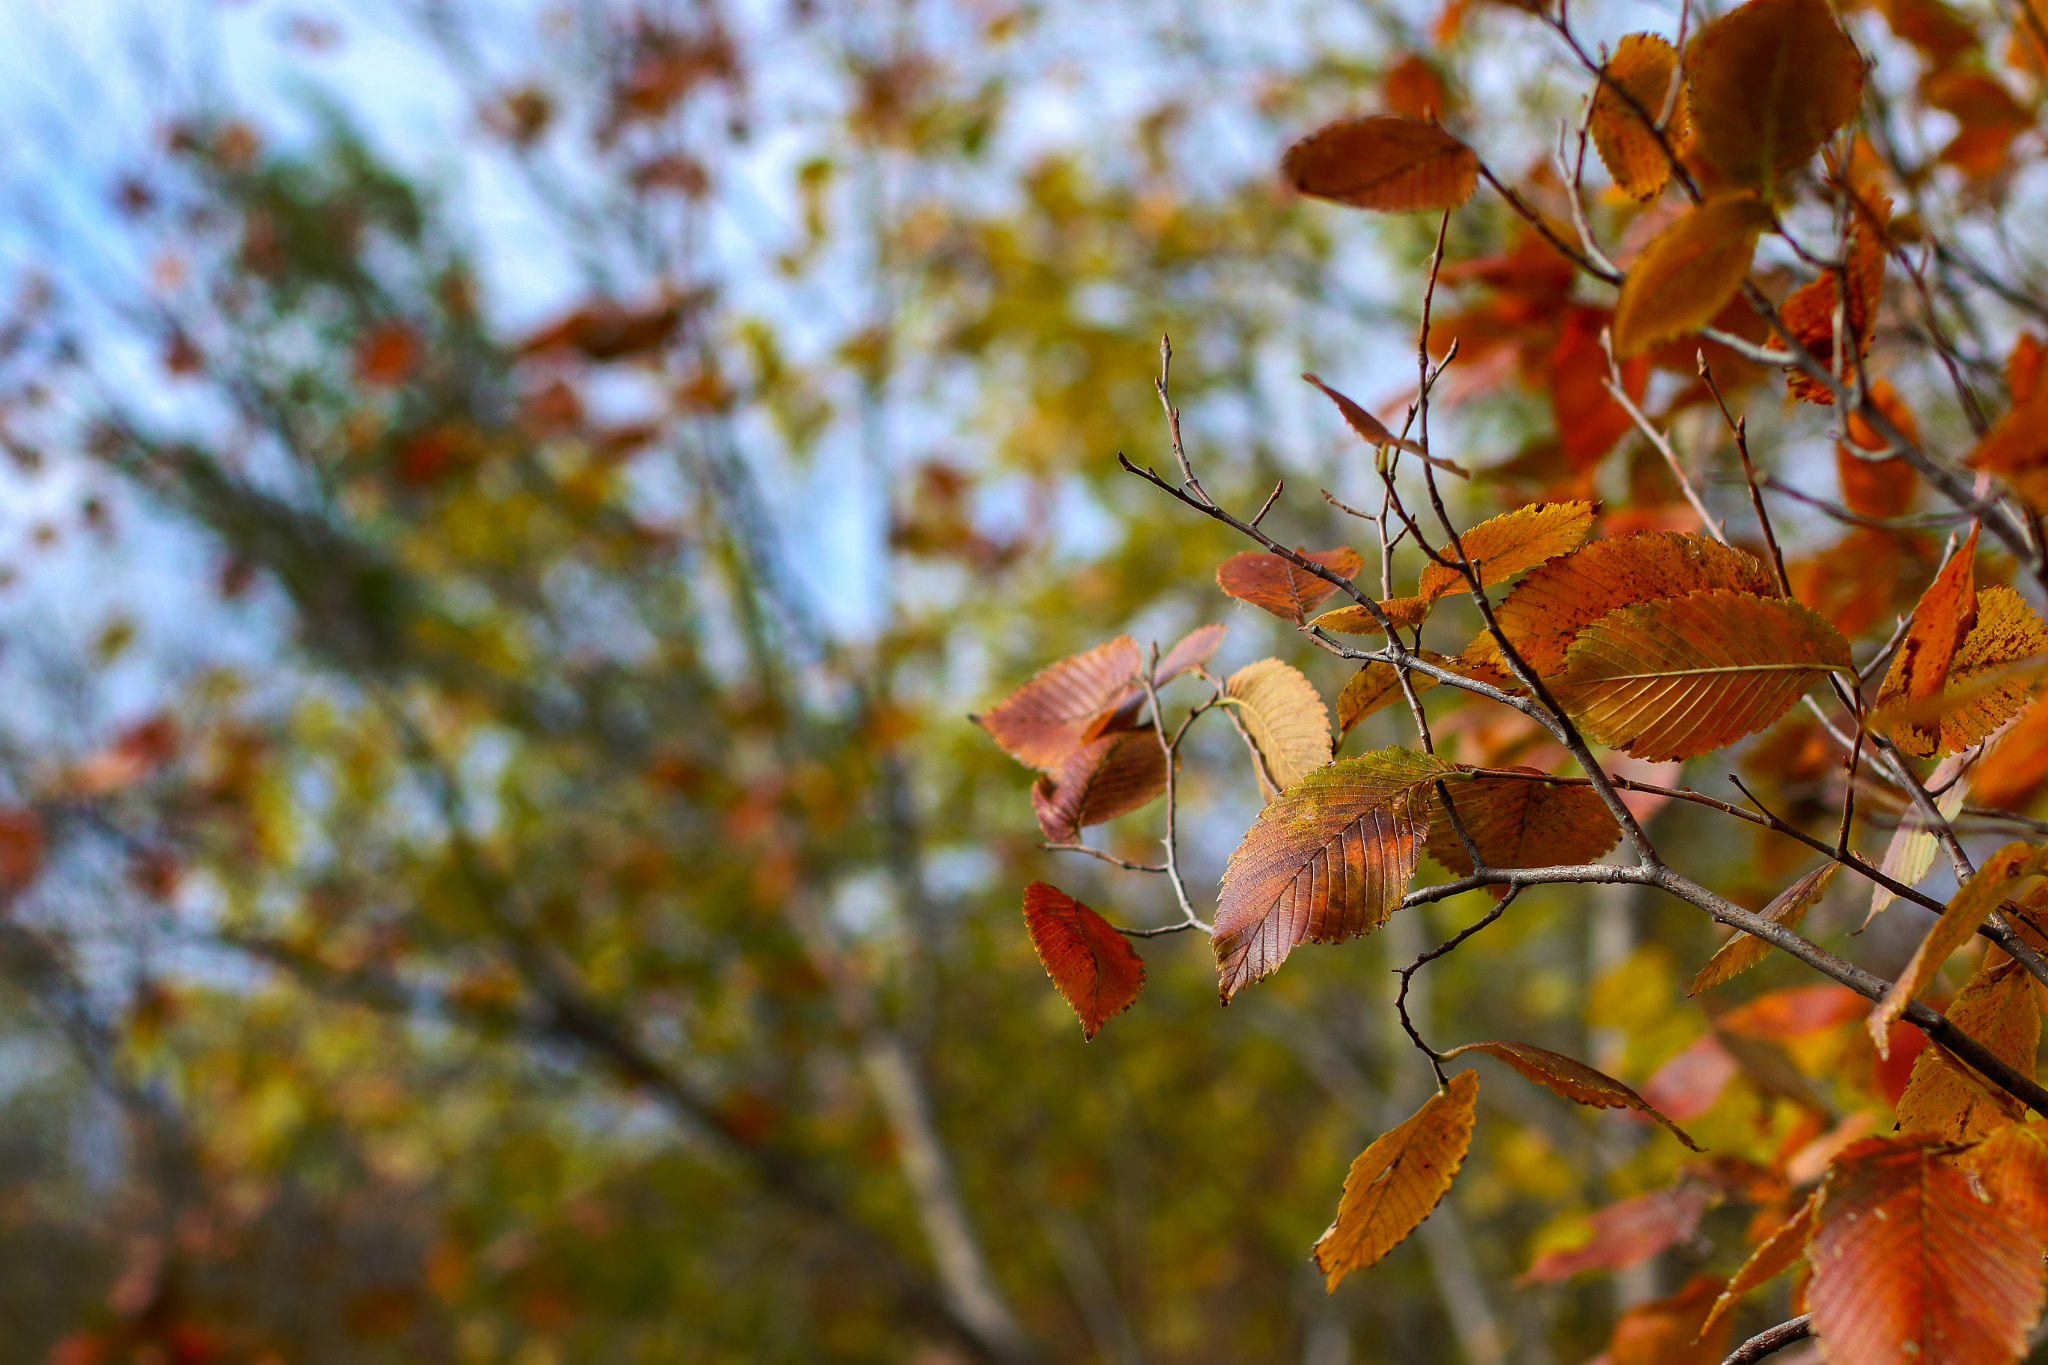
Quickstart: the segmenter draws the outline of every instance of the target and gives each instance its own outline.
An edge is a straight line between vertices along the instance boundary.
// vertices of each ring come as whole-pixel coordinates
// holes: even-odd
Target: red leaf
[[[1834,1027],[1867,1013],[1867,1000],[1846,987],[1828,982],[1779,990],[1758,997],[1720,1016],[1717,1026],[1730,1032],[1761,1038],[1783,1038],[1796,1037]]]
[[[1143,666],[1137,644],[1126,634],[1085,652],[1067,657],[1042,670],[989,711],[973,717],[1004,749],[1029,766],[1052,771],[1087,738],[1094,722],[1124,705],[1131,685]]]
[[[1025,889],[1023,911],[1034,949],[1059,991],[1081,1020],[1085,1038],[1092,1039],[1107,1020],[1132,1006],[1143,988],[1145,973],[1141,957],[1098,913],[1047,883],[1034,881]]]
[[[1216,571],[1217,584],[1227,594],[1297,624],[1311,610],[1338,590],[1336,585],[1302,569],[1278,555],[1255,551],[1238,553],[1224,562]],[[1303,557],[1326,567],[1346,579],[1356,576],[1364,562],[1356,551],[1343,546],[1320,552],[1299,551]]]
[[[1166,780],[1165,753],[1154,730],[1147,728],[1111,733],[1082,745],[1068,756],[1055,772],[1037,780],[1030,795],[1042,832],[1053,842],[1073,842],[1082,828],[1106,822],[1148,804],[1163,792]]]
[[[1588,1269],[1616,1270],[1635,1265],[1680,1242],[1693,1238],[1710,1195],[1704,1186],[1688,1183],[1667,1189],[1652,1191],[1614,1203],[1587,1216],[1593,1236],[1580,1247],[1548,1252],[1540,1256],[1516,1282],[1522,1284],[1560,1280]]]

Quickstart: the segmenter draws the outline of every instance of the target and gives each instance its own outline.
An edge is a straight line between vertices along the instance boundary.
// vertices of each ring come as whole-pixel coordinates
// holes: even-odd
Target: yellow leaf
[[[1380,623],[1364,605],[1354,604],[1324,613],[1315,618],[1310,624],[1338,633],[1365,634],[1380,634]],[[1421,625],[1429,613],[1432,600],[1420,597],[1406,597],[1386,600],[1377,604],[1398,628],[1410,628]]]
[[[1314,1245],[1314,1258],[1332,1292],[1350,1271],[1373,1266],[1425,1219],[1448,1190],[1470,1145],[1479,1076],[1469,1069],[1452,1078],[1445,1090],[1430,1098],[1416,1114],[1372,1143],[1350,1166],[1335,1219]]]
[[[1304,774],[1328,763],[1332,754],[1328,715],[1320,696],[1304,674],[1277,659],[1269,658],[1248,665],[1231,675],[1225,686],[1225,697],[1234,702],[1240,719],[1258,749],[1275,788],[1283,792],[1296,784]]]
[[[1591,531],[1596,509],[1588,500],[1528,505],[1496,516],[1462,533],[1460,540],[1466,559],[1477,567],[1482,585],[1492,584],[1583,546]],[[1416,595],[1428,602],[1468,586],[1461,570],[1429,562],[1422,569]],[[1456,548],[1444,543],[1438,550],[1447,560],[1455,557]]]
[[[1767,956],[1771,946],[1767,941],[1738,930],[1709,960],[1691,983],[1687,995],[1692,996],[1719,985],[1760,962]],[[1818,901],[1841,864],[1831,861],[1802,877],[1773,900],[1760,913],[1761,917],[1789,928],[1796,928],[1811,906]]]
[[[1659,342],[1696,330],[1712,321],[1745,279],[1760,234],[1772,221],[1768,210],[1754,195],[1744,193],[1713,200],[1686,213],[1657,235],[1632,265],[1620,288],[1612,339],[1618,358],[1628,358]]]

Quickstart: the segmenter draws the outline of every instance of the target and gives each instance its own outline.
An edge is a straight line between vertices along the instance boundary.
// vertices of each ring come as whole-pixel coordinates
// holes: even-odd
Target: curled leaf
[[[1444,1054],[1445,1060],[1476,1050],[1502,1061],[1527,1078],[1576,1103],[1602,1109],[1621,1108],[1642,1112],[1664,1126],[1692,1151],[1704,1150],[1685,1132],[1627,1085],[1577,1060],[1528,1043],[1508,1041],[1486,1041],[1464,1044]]]
[[[1047,883],[1034,880],[1024,891],[1023,913],[1034,950],[1060,993],[1080,1018],[1086,1039],[1091,1039],[1108,1019],[1128,1009],[1142,991],[1145,975],[1143,962],[1131,945],[1096,912]]]
[[[1008,753],[1030,766],[1050,771],[1084,741],[1093,722],[1121,707],[1143,664],[1136,642],[1125,634],[1083,653],[1070,656],[1044,668],[989,711],[969,718],[982,726]]]
[[[1416,1114],[1372,1143],[1349,1167],[1335,1220],[1314,1245],[1314,1258],[1332,1292],[1349,1272],[1375,1264],[1419,1226],[1448,1190],[1471,1143],[1478,1075],[1469,1069],[1453,1077],[1443,1091],[1431,1097]]]
[[[1480,162],[1468,146],[1435,124],[1393,114],[1333,122],[1291,146],[1282,160],[1282,174],[1299,193],[1362,208],[1386,211],[1443,210],[1463,205],[1476,187]]]
[[[1053,773],[1040,778],[1031,789],[1031,800],[1041,828],[1048,841],[1074,842],[1083,828],[1103,823],[1147,805],[1164,791],[1167,773],[1165,753],[1154,730],[1146,729],[1118,731],[1089,742],[1072,752]]]
[[[1327,385],[1314,373],[1303,373],[1302,378],[1330,398],[1353,431],[1370,445],[1377,447],[1391,446],[1420,456],[1423,452],[1419,442],[1396,435],[1369,411],[1345,395]]]
[[[1768,955],[1771,946],[1767,941],[1738,930],[1706,963],[1688,988],[1688,997],[1719,985],[1760,962]],[[1819,900],[1841,864],[1831,860],[1802,877],[1772,900],[1760,913],[1761,918],[1795,929],[1812,905]]]
[[[2013,841],[1980,865],[1975,874],[1960,888],[1923,939],[1903,971],[1869,1017],[1869,1030],[1881,1057],[1888,1056],[1890,1024],[1903,1016],[1907,1005],[1924,990],[1942,964],[1976,933],[1992,911],[2023,881],[2048,869],[2048,850]]]
[[[1632,357],[1659,342],[1689,333],[1712,322],[1745,279],[1759,236],[1772,223],[1768,209],[1752,194],[1736,194],[1707,202],[1671,223],[1647,245],[1623,279],[1611,338],[1618,358]]]
[[[1256,746],[1274,786],[1283,792],[1295,785],[1307,773],[1330,762],[1331,742],[1327,710],[1311,682],[1297,669],[1271,657],[1251,664],[1233,674],[1226,682],[1225,696],[1235,703],[1240,720]]]
[[[1879,708],[1898,701],[1923,702],[1942,693],[1953,657],[1976,622],[1974,574],[1978,529],[1975,523],[1961,547],[1953,554],[1921,597],[1879,692]],[[1939,742],[1937,728],[1923,723],[1901,725],[1892,732],[1901,749],[1919,756],[1931,756]]]
[[[1912,696],[1913,663],[1931,668],[1923,657],[1902,665],[1904,647],[1888,672],[1869,724],[1887,729],[1902,749],[1923,757],[1952,754],[1971,747],[1997,730],[2027,703],[2035,676],[2048,666],[2048,627],[2018,593],[2007,587],[1996,585],[1976,591],[1968,632],[1950,656],[1942,684],[1920,697]]]

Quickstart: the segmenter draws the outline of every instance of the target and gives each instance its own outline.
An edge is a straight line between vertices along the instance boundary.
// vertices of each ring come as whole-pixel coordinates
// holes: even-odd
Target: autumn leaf
[[[1977,598],[1973,579],[1979,527],[1974,522],[1969,534],[1919,599],[1905,636],[1895,654],[1878,697],[1879,710],[1899,701],[1922,702],[1939,695],[1946,685],[1951,661],[1975,624]],[[1923,757],[1932,756],[1939,742],[1938,727],[1923,723],[1902,725],[1892,731],[1893,739],[1904,751]]]
[[[1395,747],[1335,762],[1310,772],[1262,812],[1230,858],[1222,880],[1213,939],[1223,1000],[1276,969],[1302,941],[1335,942],[1376,929],[1396,909],[1420,858],[1427,827],[1427,788],[1453,766],[1437,757]]]
[[[1689,997],[1724,983],[1736,975],[1759,963],[1768,955],[1771,946],[1767,941],[1738,930],[1709,960],[1695,977],[1687,992]],[[1819,900],[1841,864],[1831,860],[1797,880],[1759,912],[1761,917],[1790,929],[1798,926],[1811,906]]]
[[[1553,690],[1590,737],[1650,761],[1689,758],[1720,748],[1772,724],[1830,670],[1850,670],[1849,645],[1826,620],[1797,602],[1719,589],[1614,610],[1583,629],[1568,649],[1564,669]]]
[[[1369,445],[1376,447],[1392,446],[1404,451],[1419,455],[1423,453],[1420,443],[1398,435],[1390,430],[1372,413],[1345,395],[1326,384],[1314,373],[1304,373],[1301,377],[1330,398],[1352,430]]]
[[[1209,624],[1193,629],[1160,658],[1153,680],[1156,689],[1184,673],[1204,667],[1219,647],[1227,631],[1227,625]]]
[[[1027,765],[1048,771],[1055,769],[1082,742],[1093,721],[1119,708],[1143,664],[1137,644],[1127,635],[1121,635],[1082,654],[1070,656],[1046,667],[989,711],[970,718],[985,729],[1008,753]]]
[[[1661,341],[1692,332],[1712,322],[1745,279],[1759,236],[1772,223],[1768,209],[1754,195],[1738,194],[1710,201],[1686,213],[1653,238],[1630,268],[1621,285],[1612,338],[1617,357],[1628,358]]]
[[[1478,1084],[1477,1072],[1466,1070],[1451,1078],[1444,1090],[1428,1099],[1416,1114],[1372,1143],[1349,1167],[1335,1220],[1314,1245],[1314,1258],[1332,1292],[1349,1272],[1376,1264],[1424,1220],[1449,1189],[1470,1144]]]
[[[2031,1231],[2035,1237],[2048,1239],[2048,1125],[2036,1122],[2010,1124],[2000,1128],[1985,1141],[1954,1157],[1955,1163],[1973,1175],[1993,1207],[2011,1221]]]
[[[1558,325],[1557,338],[1547,357],[1548,378],[1546,383],[1559,447],[1570,469],[1581,474],[1593,470],[1623,436],[1634,430],[1634,419],[1609,389],[1611,372],[1600,334],[1612,327],[1611,310],[1580,306],[1567,309]],[[1649,356],[1636,356],[1621,363],[1621,389],[1632,402],[1642,402],[1652,368]]]
[[[1828,981],[1770,991],[1720,1014],[1715,1022],[1718,1032],[1762,1039],[1794,1038],[1836,1027],[1864,1013],[1865,998],[1844,986]]]
[[[1225,593],[1289,621],[1299,623],[1307,613],[1338,590],[1337,585],[1297,567],[1279,555],[1258,551],[1235,554],[1216,569],[1216,581]],[[1347,546],[1319,552],[1300,551],[1303,557],[1325,566],[1343,578],[1353,578],[1364,565],[1361,556]]]
[[[1034,880],[1025,890],[1023,908],[1027,929],[1037,955],[1059,991],[1080,1018],[1086,1039],[1092,1039],[1107,1020],[1131,1007],[1142,990],[1145,975],[1143,962],[1131,945],[1096,912],[1047,883]]]
[[[1156,732],[1148,728],[1111,733],[1084,744],[1068,755],[1054,772],[1041,778],[1032,786],[1031,801],[1043,834],[1052,842],[1074,842],[1083,828],[1107,822],[1149,804],[1164,791],[1167,775],[1165,754]]]
[[[1600,158],[1621,191],[1641,201],[1653,198],[1669,181],[1672,164],[1651,123],[1663,112],[1677,64],[1677,54],[1669,42],[1657,34],[1636,33],[1623,36],[1602,71],[1589,116],[1589,127]],[[1685,142],[1689,123],[1682,85],[1665,135],[1674,150]]]
[[[1868,517],[1887,518],[1901,516],[1911,508],[1919,487],[1919,476],[1909,461],[1897,454],[1883,459],[1866,458],[1852,451],[1851,444],[1865,451],[1882,451],[1890,444],[1858,411],[1850,411],[1845,427],[1851,443],[1837,443],[1837,470],[1844,502],[1851,510]],[[1887,378],[1879,378],[1870,383],[1870,403],[1910,440],[1919,443],[1918,422]]]
[[[1518,868],[1590,862],[1607,852],[1620,839],[1620,829],[1602,800],[1589,786],[1556,784],[1530,779],[1481,776],[1446,784],[1460,818],[1489,867]],[[1430,857],[1460,877],[1474,871],[1469,857],[1440,801],[1433,804],[1426,847]],[[1523,772],[1540,776],[1540,769],[1522,768]]]
[[[1693,1239],[1710,1196],[1705,1185],[1689,1182],[1666,1189],[1649,1191],[1611,1204],[1586,1216],[1592,1235],[1579,1246],[1545,1252],[1516,1280],[1517,1286],[1561,1280],[1589,1269],[1614,1270],[1636,1265],[1678,1243]]]
[[[1331,742],[1327,710],[1311,682],[1295,668],[1270,657],[1248,665],[1234,673],[1226,682],[1225,693],[1255,745],[1274,786],[1282,793],[1295,785],[1305,774],[1330,762]]]
[[[1704,1151],[1692,1138],[1627,1085],[1575,1059],[1527,1043],[1507,1041],[1487,1041],[1463,1044],[1443,1054],[1445,1060],[1477,1050],[1504,1062],[1525,1077],[1576,1103],[1602,1109],[1621,1108],[1638,1111],[1661,1123],[1692,1151]]]
[[[0,895],[19,892],[34,881],[42,866],[45,848],[45,828],[41,817],[32,807],[0,808]]]
[[[1924,879],[1933,865],[1938,845],[1936,834],[1916,806],[1907,806],[1888,845],[1879,871],[1906,887],[1915,887]],[[1953,821],[1967,799],[1974,775],[1954,756],[1940,764],[1925,784],[1934,795],[1935,808],[1944,821]],[[1897,898],[1889,888],[1880,884],[1873,888],[1871,905],[1864,922],[1865,927]]]
[[[2013,405],[1979,441],[1967,459],[1971,468],[1999,475],[2036,512],[2048,509],[2048,383],[2013,384]]]
[[[1362,208],[1389,211],[1445,210],[1463,205],[1476,187],[1479,163],[1471,149],[1436,124],[1394,114],[1333,122],[1291,146],[1282,160],[1282,174],[1299,193]]]
[[[1946,959],[1973,937],[1989,915],[2019,883],[2048,869],[2048,850],[2015,841],[2004,846],[1979,866],[1975,874],[1960,888],[1923,939],[1903,971],[1869,1017],[1869,1029],[1881,1057],[1889,1054],[1889,1024],[1903,1016],[1907,1005],[1922,992]]]
[[[1646,531],[1597,542],[1532,570],[1495,609],[1496,620],[1522,657],[1540,677],[1561,672],[1570,643],[1585,627],[1614,610],[1637,603],[1673,598],[1711,589],[1725,589],[1762,597],[1777,595],[1769,570],[1755,557],[1703,535],[1664,531]]]
[[[1596,507],[1589,501],[1532,504],[1498,515],[1462,533],[1459,539],[1466,559],[1478,568],[1482,586],[1493,584],[1583,546],[1592,528]],[[1431,562],[1422,567],[1416,596],[1431,601],[1469,586],[1462,570]],[[1457,549],[1447,544],[1438,548],[1445,559],[1455,559]]]
[[[1400,670],[1393,664],[1371,660],[1361,666],[1340,692],[1336,704],[1340,743],[1357,724],[1386,706],[1406,699],[1398,681]],[[1436,684],[1437,679],[1422,672],[1409,672],[1410,685],[1417,694]],[[1421,651],[1421,658],[1448,667],[1452,661],[1432,651]]]
[[[1918,1135],[1862,1140],[1842,1152],[1827,1176],[1808,1254],[1814,1272],[1806,1293],[1814,1328],[1829,1359],[1862,1365],[2000,1365],[2020,1358],[2043,1303],[2039,1236],[1983,1203],[1967,1175],[1941,1157],[1942,1144]]]
[[[1884,226],[1890,215],[1890,200],[1878,195],[1870,204],[1859,204],[1842,273],[1830,270],[1791,293],[1779,307],[1780,320],[1796,342],[1832,373],[1844,379],[1855,371],[1837,362],[1834,351],[1837,309],[1841,309],[1841,331],[1858,359],[1867,353],[1874,333],[1881,299],[1888,249]],[[1787,379],[1790,396],[1823,406],[1834,404],[1833,391],[1820,381],[1794,366]],[[1773,334],[1773,349],[1784,349],[1782,338]],[[1843,275],[1847,276],[1847,293],[1843,289]]]
[[[1908,1085],[1895,1106],[1900,1132],[1933,1134],[1953,1141],[1977,1141],[2024,1117],[2024,1106],[1934,1045],[1928,1047],[1915,1059]],[[2034,1075],[2041,1020],[2033,980],[2023,966],[2000,952],[1980,966],[1945,1012],[1950,1022],[2026,1076]]]
[[[1609,1365],[1720,1365],[1729,1332],[1725,1323],[1709,1334],[1703,1324],[1725,1282],[1718,1276],[1702,1274],[1693,1277],[1675,1294],[1628,1308],[1618,1319],[1601,1358]]]
[[[1721,1292],[1701,1329],[1704,1334],[1725,1318],[1742,1297],[1790,1269],[1803,1258],[1812,1235],[1822,1194],[1817,1188],[1795,1213],[1758,1245]]]
[[[1994,747],[1985,754],[1973,772],[1974,785],[1979,801],[1991,808],[2017,810],[2048,774],[2048,696],[2037,698]]]
[[[1378,619],[1362,604],[1354,604],[1320,614],[1309,624],[1338,633],[1378,634],[1383,632]],[[1384,600],[1377,604],[1397,628],[1410,628],[1421,625],[1429,614],[1433,600],[1417,596]]]
[[[2048,627],[2018,593],[1999,584],[1975,593],[1974,623],[1951,657],[1943,686],[1921,698],[1911,697],[1896,657],[1868,723],[1887,729],[1902,749],[1922,757],[1952,754],[1969,748],[1993,733],[2027,704],[2034,676],[2048,667]]]
[[[1854,114],[1863,85],[1862,60],[1824,0],[1750,0],[1704,28],[1688,47],[1685,64],[1696,145],[1702,156],[1733,183],[1762,189],[1807,161],[1828,137]]]

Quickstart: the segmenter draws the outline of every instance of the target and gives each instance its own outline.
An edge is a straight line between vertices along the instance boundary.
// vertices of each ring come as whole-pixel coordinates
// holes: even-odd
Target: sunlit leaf
[[[1300,622],[1305,615],[1338,590],[1337,585],[1303,570],[1278,555],[1265,552],[1242,552],[1225,561],[1216,571],[1216,581],[1225,593],[1289,621]],[[1302,552],[1303,557],[1325,566],[1344,579],[1353,578],[1364,564],[1358,553],[1346,546],[1324,551]]]
[[[1382,708],[1406,700],[1399,681],[1400,670],[1390,663],[1373,661],[1363,664],[1341,690],[1336,702],[1339,742],[1358,724]],[[1437,679],[1425,673],[1411,671],[1408,679],[1416,695],[1436,684]],[[1431,651],[1421,651],[1421,658],[1446,666],[1450,661]]]
[[[1908,1137],[1866,1139],[1843,1151],[1828,1174],[1808,1254],[1814,1272],[1806,1293],[1815,1328],[1829,1359],[1859,1365],[2003,1365],[2021,1356],[2043,1303],[2039,1237],[1983,1203],[1965,1173],[1944,1160],[1934,1139]]]
[[[1280,660],[1268,658],[1243,667],[1226,680],[1225,696],[1235,703],[1237,714],[1259,751],[1272,782],[1282,793],[1295,785],[1307,773],[1329,762],[1332,748],[1327,709],[1312,683],[1298,670]]]
[[[1976,1141],[2024,1117],[2022,1104],[1956,1061],[1938,1046],[1929,1046],[1916,1058],[1908,1085],[1896,1105],[1899,1131],[1932,1134],[1956,1141]],[[2041,1021],[2032,978],[2019,963],[1999,952],[2000,961],[1982,964],[1945,1012],[1952,1023],[2024,1075],[2034,1075]]]
[[[1769,954],[1771,944],[1738,929],[1731,938],[1713,955],[1696,976],[1688,989],[1689,996],[1719,985],[1760,962]],[[1796,929],[1812,905],[1818,901],[1842,864],[1830,861],[1802,877],[1771,901],[1759,914],[1763,918]]]
[[[1478,1084],[1477,1072],[1467,1070],[1451,1078],[1445,1089],[1429,1099],[1416,1114],[1372,1143],[1349,1167],[1335,1220],[1314,1245],[1314,1258],[1332,1292],[1350,1271],[1376,1264],[1424,1220],[1449,1189],[1470,1144]]]
[[[2048,627],[2016,591],[1998,584],[1976,591],[1970,629],[1950,658],[1942,685],[1916,699],[1907,685],[1912,676],[1895,657],[1869,723],[1886,728],[1903,750],[1923,757],[1955,753],[1973,746],[2020,712],[2030,696],[2035,674],[2048,669]]]
[[[1555,692],[1587,735],[1650,761],[1687,758],[1710,752],[1769,726],[1830,671],[1850,669],[1849,645],[1825,619],[1796,602],[1719,589],[1618,609],[1585,627],[1571,645]]]
[[[1226,1001],[1244,986],[1273,972],[1301,941],[1334,942],[1378,928],[1398,905],[1420,857],[1427,826],[1428,784],[1454,767],[1438,757],[1400,748],[1391,748],[1336,762],[1310,772],[1262,812],[1231,857],[1225,871],[1216,914],[1214,943],[1221,995]]]
[[[1378,619],[1362,604],[1354,604],[1320,614],[1310,624],[1338,633],[1369,634],[1383,633]],[[1379,603],[1381,609],[1397,628],[1410,628],[1422,624],[1429,614],[1433,599],[1418,597],[1388,599]]]
[[[1815,1224],[1821,1193],[1816,1189],[1792,1216],[1771,1233],[1750,1255],[1717,1298],[1701,1332],[1706,1332],[1726,1317],[1742,1297],[1788,1270],[1804,1258]]]
[[[1023,908],[1027,929],[1037,955],[1059,991],[1081,1020],[1085,1037],[1091,1039],[1109,1019],[1129,1008],[1141,993],[1145,976],[1143,961],[1129,943],[1096,912],[1045,882],[1033,881],[1025,890]]]
[[[1877,699],[1880,709],[1896,701],[1924,702],[1943,692],[1954,656],[1975,625],[1977,601],[1974,574],[1978,528],[1974,523],[1968,536],[1919,599],[1906,634],[1897,649]],[[1939,740],[1938,727],[1923,723],[1898,726],[1892,736],[1904,751],[1924,757],[1933,755]]]
[[[1481,585],[1490,585],[1568,553],[1584,544],[1592,528],[1596,507],[1589,501],[1532,504],[1509,511],[1462,532],[1459,539],[1466,559],[1478,568]],[[1462,570],[1430,562],[1422,570],[1416,595],[1428,601],[1468,587]],[[1447,560],[1456,556],[1453,547],[1446,543],[1437,547]]]
[[[1291,146],[1282,160],[1282,174],[1300,193],[1362,208],[1390,211],[1440,210],[1458,207],[1469,199],[1477,183],[1479,160],[1465,144],[1435,124],[1392,114],[1331,123]]]
[[[1937,835],[1916,806],[1907,806],[1888,845],[1880,870],[1888,877],[1908,887],[1917,887],[1932,868],[1938,847]],[[1974,775],[1954,756],[1940,764],[1925,784],[1934,795],[1935,808],[1945,821],[1953,821],[1966,801]],[[1897,898],[1887,886],[1874,886],[1871,905],[1864,922],[1865,926]]]
[[[1906,1006],[1924,990],[1936,972],[1956,950],[1971,939],[1997,905],[2025,880],[2048,869],[2048,850],[2019,842],[2009,843],[1978,866],[1977,871],[1954,895],[1883,999],[1870,1015],[1869,1030],[1881,1056],[1889,1052],[1889,1024],[1903,1016]]]
[[[1688,47],[1685,63],[1696,144],[1705,158],[1733,183],[1761,188],[1807,161],[1827,137],[1853,116],[1863,87],[1862,60],[1824,0],[1750,0],[1704,28]]]
[[[1461,1045],[1444,1054],[1447,1059],[1478,1050],[1505,1063],[1525,1077],[1574,1102],[1596,1108],[1622,1108],[1640,1112],[1659,1122],[1694,1152],[1704,1150],[1691,1137],[1624,1083],[1570,1057],[1527,1043],[1508,1041],[1485,1041]]]
[[[1840,309],[1839,326],[1855,357],[1867,354],[1876,326],[1888,253],[1885,225],[1890,213],[1890,201],[1880,195],[1859,205],[1846,256],[1847,293],[1843,289],[1843,276],[1830,269],[1790,294],[1779,307],[1780,319],[1795,341],[1832,373],[1846,379],[1855,369],[1835,360],[1835,336]],[[1833,405],[1834,394],[1826,385],[1795,366],[1788,377],[1788,391],[1793,397],[1821,405]],[[1782,339],[1773,334],[1773,346],[1782,345]]]
[[[1617,357],[1630,357],[1659,342],[1697,330],[1713,321],[1745,279],[1759,236],[1772,223],[1768,210],[1753,195],[1739,194],[1710,201],[1686,213],[1653,238],[1629,269],[1620,289],[1612,337]]]
[[[1614,846],[1622,832],[1600,797],[1589,786],[1552,784],[1541,780],[1481,776],[1446,784],[1463,825],[1489,867],[1519,868],[1592,862]],[[1461,876],[1473,871],[1471,861],[1441,802],[1433,803],[1426,851],[1443,867]],[[1541,770],[1526,768],[1520,770],[1537,775]]]
[[[2031,1231],[2038,1238],[2048,1239],[2048,1126],[2037,1121],[2003,1126],[1982,1143],[1956,1156],[1956,1164],[1974,1175],[1988,1200],[2003,1216]]]
[[[1125,634],[1081,654],[1070,656],[1046,667],[990,710],[973,717],[1008,753],[1030,766],[1051,771],[1082,742],[1093,721],[1119,707],[1143,663],[1137,644]]]
[[[1144,806],[1164,792],[1167,774],[1164,750],[1154,729],[1117,731],[1084,744],[1066,757],[1054,772],[1039,779],[1032,787],[1031,799],[1040,827],[1048,840],[1067,843],[1078,839],[1081,829],[1106,822]]]
[[[1677,54],[1666,39],[1650,32],[1623,35],[1602,72],[1589,117],[1589,127],[1599,155],[1619,189],[1642,201],[1654,197],[1670,179],[1671,162],[1652,125],[1663,111],[1677,65]],[[1682,87],[1678,90],[1666,136],[1672,149],[1683,144],[1687,132],[1688,116]]]

